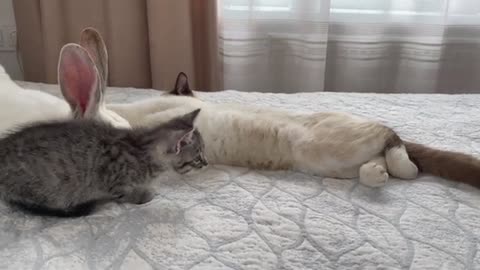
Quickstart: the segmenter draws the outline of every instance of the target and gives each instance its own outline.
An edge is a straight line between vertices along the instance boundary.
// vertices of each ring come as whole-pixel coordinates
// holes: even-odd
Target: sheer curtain
[[[220,25],[219,48],[223,66],[223,76],[224,88],[251,91],[294,92],[317,91],[397,92],[418,92],[431,93],[435,92],[456,93],[480,92],[480,1],[466,0],[258,0],[223,0],[219,5],[219,19]]]

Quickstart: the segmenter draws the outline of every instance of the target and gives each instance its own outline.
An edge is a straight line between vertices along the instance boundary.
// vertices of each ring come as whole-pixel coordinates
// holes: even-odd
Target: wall
[[[16,34],[15,21],[12,2],[14,0],[0,0],[0,63],[6,70],[13,79],[18,80],[22,80],[23,76],[21,71],[17,60],[16,47]]]

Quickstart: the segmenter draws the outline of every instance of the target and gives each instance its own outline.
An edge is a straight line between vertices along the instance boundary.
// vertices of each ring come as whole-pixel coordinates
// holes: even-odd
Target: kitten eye
[[[181,141],[180,143],[180,147],[183,147],[187,145],[188,143],[185,141]]]

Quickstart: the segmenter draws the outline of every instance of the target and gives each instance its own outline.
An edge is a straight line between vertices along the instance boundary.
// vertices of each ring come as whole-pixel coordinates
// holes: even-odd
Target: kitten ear
[[[164,125],[168,127],[175,130],[190,130],[194,128],[194,123],[201,110],[200,108],[191,112],[178,117],[172,119]]]
[[[193,143],[193,139],[194,129],[191,130],[184,134],[176,141],[174,151],[177,156],[180,152],[181,152],[184,147]]]
[[[81,34],[80,45],[87,50],[90,56],[94,61],[102,79],[102,87],[101,91],[104,92],[105,90],[108,78],[108,55],[105,43],[100,33],[96,29],[89,27],[82,30]]]
[[[194,131],[194,121],[198,115],[201,109],[196,109],[196,110],[181,116],[175,118],[165,123],[141,133],[136,140],[139,144],[146,146],[154,145],[163,140],[168,144],[168,152],[179,153],[177,149],[180,149],[192,140],[193,135]]]
[[[101,79],[95,64],[86,50],[77,44],[70,43],[62,47],[60,54],[58,66],[58,81],[63,95],[65,99],[69,104],[75,118],[91,117],[97,113],[102,100],[101,84],[100,86]]]
[[[183,96],[194,96],[193,92],[190,88],[188,82],[188,78],[186,74],[182,72],[180,72],[177,77],[174,89],[171,92],[170,90],[170,94],[174,95]]]

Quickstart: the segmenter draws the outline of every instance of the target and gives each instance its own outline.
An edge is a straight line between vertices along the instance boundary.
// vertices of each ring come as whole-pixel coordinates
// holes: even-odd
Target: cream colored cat
[[[209,162],[260,169],[292,169],[327,177],[346,178],[360,177],[362,184],[375,187],[384,185],[390,175],[404,179],[416,178],[418,170],[415,164],[410,161],[404,145],[396,133],[389,128],[375,122],[343,113],[328,112],[305,115],[278,110],[231,104],[220,105],[207,103],[190,96],[170,95],[136,104],[136,109],[132,111],[132,105],[111,105],[107,107],[132,123],[155,123],[168,120],[175,116],[198,108],[202,109],[196,124],[205,141],[206,156]],[[182,73],[178,77],[174,93],[191,95],[186,75]]]
[[[310,114],[301,114],[276,109],[253,107],[236,104],[215,104],[204,102],[194,97],[193,91],[189,89],[187,77],[184,73],[180,73],[177,79],[175,89],[167,95],[158,98],[125,105],[108,105],[107,107],[126,119],[131,124],[147,125],[164,121],[198,108],[202,109],[196,124],[205,141],[206,156],[210,163],[249,167],[256,169],[291,169],[322,176],[340,178],[352,178],[359,177],[361,183],[375,188],[385,184],[390,175],[403,179],[415,179],[419,170],[434,175],[480,187],[480,160],[465,154],[434,149],[418,144],[402,141],[393,130],[377,122],[345,113],[325,112]]]

